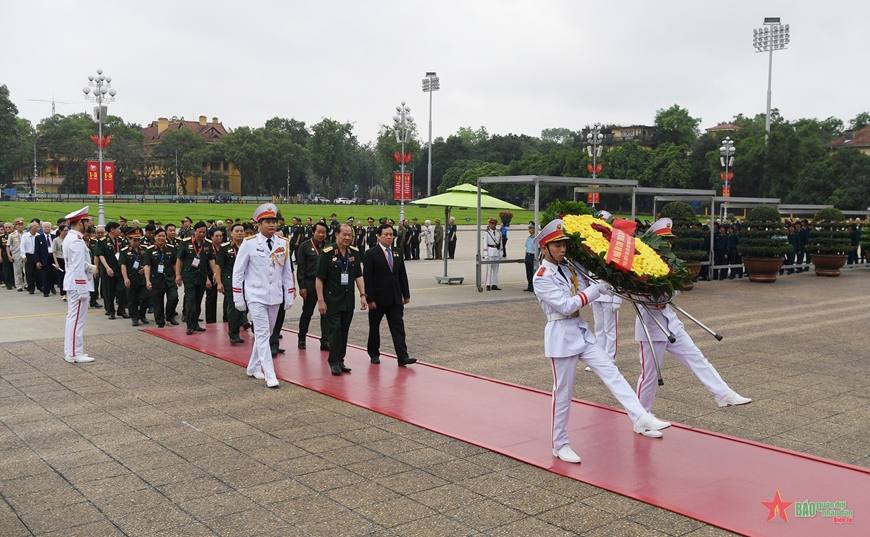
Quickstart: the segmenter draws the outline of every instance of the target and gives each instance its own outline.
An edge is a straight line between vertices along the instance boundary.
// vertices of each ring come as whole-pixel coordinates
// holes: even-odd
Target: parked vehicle
[[[348,205],[352,204],[352,200],[343,197],[339,197],[334,200],[334,204],[344,204]]]

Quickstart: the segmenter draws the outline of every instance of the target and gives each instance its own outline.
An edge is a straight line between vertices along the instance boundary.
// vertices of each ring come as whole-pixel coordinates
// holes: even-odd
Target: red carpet
[[[390,357],[372,366],[364,349],[349,347],[346,363],[354,372],[337,377],[331,375],[317,339],[309,339],[309,350],[295,350],[296,334],[286,330],[282,346],[288,351],[275,360],[278,378],[554,472],[735,532],[748,535],[816,536],[828,534],[832,537],[870,534],[870,470],[677,424],[666,430],[664,440],[646,438],[632,432],[630,422],[623,411],[575,399],[572,407],[570,432],[574,449],[583,459],[582,465],[567,464],[551,456],[549,419],[550,393],[422,363],[400,369]],[[183,327],[144,330],[149,333],[230,362],[246,366],[252,342],[230,346],[224,324],[208,325],[208,332],[187,336]],[[778,511],[761,503],[773,503],[778,490],[782,502],[845,502],[845,508],[853,511],[854,522],[839,523],[820,512],[813,517],[799,517],[798,505],[792,505]],[[540,367],[549,367],[543,357]]]

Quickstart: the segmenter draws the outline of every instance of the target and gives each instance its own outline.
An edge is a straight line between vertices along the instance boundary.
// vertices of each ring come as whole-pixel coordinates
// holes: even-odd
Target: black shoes
[[[530,287],[523,290],[525,292],[533,292],[534,290],[534,289]]]
[[[139,319],[137,318],[133,318],[131,325],[135,327],[139,325]]]
[[[131,317],[128,313],[124,312],[122,312],[119,314],[122,318],[126,319],[130,319]]]
[[[206,329],[198,325],[194,327],[193,330],[199,332],[205,332],[206,330]]]
[[[116,318],[115,313],[110,313],[112,312],[108,313],[108,317],[110,320],[114,320]]]
[[[491,290],[498,291],[503,290],[500,288],[496,285],[492,285],[491,288]]]
[[[142,324],[148,324],[151,322],[146,318],[144,317],[140,319],[140,320]]]
[[[338,364],[332,364],[331,367],[331,371],[332,375],[336,375],[337,376],[342,374],[342,369],[340,365]]]
[[[321,344],[320,346],[320,350],[323,351],[329,351],[329,347],[330,346]]]
[[[398,362],[398,366],[402,367],[408,365],[416,363],[417,360],[414,358],[409,358],[411,357],[404,359],[399,359]]]
[[[173,317],[168,320],[170,324],[174,326],[178,326],[179,324],[179,322]]]
[[[306,342],[302,340],[299,340],[297,348],[300,349],[306,349]]]
[[[379,356],[372,356],[374,357],[370,357],[370,362],[373,364],[380,364],[380,361]]]
[[[491,286],[486,286],[486,291],[490,291],[491,290]]]
[[[343,361],[339,365],[341,372],[345,373],[353,371],[351,369],[351,368],[346,367]]]
[[[230,341],[232,344],[243,343],[244,343],[245,340],[239,337],[230,337]]]
[[[188,335],[192,335],[193,333],[193,329],[191,328],[187,328],[186,333]]]

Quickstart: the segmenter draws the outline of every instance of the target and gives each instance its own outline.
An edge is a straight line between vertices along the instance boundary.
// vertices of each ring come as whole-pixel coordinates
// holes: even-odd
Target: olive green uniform
[[[184,288],[184,315],[188,329],[198,328],[198,320],[201,314],[202,302],[206,289],[206,284],[209,271],[209,262],[215,258],[210,239],[204,239],[202,243],[197,244],[194,239],[188,238],[182,240],[177,251],[177,259],[181,261],[181,277]]]
[[[323,280],[323,297],[327,307],[326,320],[327,324],[329,347],[329,356],[328,360],[331,365],[343,363],[346,353],[347,340],[350,326],[356,306],[355,291],[356,279],[362,277],[361,259],[358,250],[352,246],[348,247],[346,256],[342,258],[339,249],[333,245],[324,248],[318,260],[316,277]],[[342,284],[342,279],[343,272],[347,274],[346,284]]]
[[[167,244],[163,250],[155,246],[147,249],[145,255],[144,264],[149,267],[152,300],[154,309],[154,317],[158,327],[163,327],[168,320],[174,319],[179,298],[175,271],[176,253],[175,248]]]
[[[125,245],[121,238],[112,239],[107,236],[97,240],[94,249],[94,255],[103,258],[112,270],[114,276],[109,276],[103,263],[99,263],[99,272],[102,285],[102,293],[105,311],[113,318],[115,314],[117,300],[117,313],[122,316],[126,316],[125,309],[127,303],[126,290],[120,268],[120,251]]]
[[[224,312],[228,322],[228,334],[231,340],[239,338],[240,328],[245,319],[245,313],[238,311],[235,307],[233,297],[232,276],[235,260],[238,252],[238,248],[233,241],[229,241],[222,244],[218,250],[216,258],[216,266],[220,267],[221,277],[221,282],[224,288]]]
[[[130,282],[130,287],[126,289],[127,307],[135,327],[141,321],[147,324],[146,314],[148,307],[150,296],[146,283],[144,272],[144,258],[146,249],[140,246],[138,250],[134,250],[131,246],[126,246],[120,250],[119,264],[126,268],[127,278]]]

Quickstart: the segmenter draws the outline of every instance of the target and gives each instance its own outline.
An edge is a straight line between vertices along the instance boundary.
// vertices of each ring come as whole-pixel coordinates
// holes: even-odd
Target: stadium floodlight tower
[[[767,98],[766,121],[766,142],[770,132],[771,91],[772,81],[772,66],[773,52],[776,50],[781,50],[786,48],[790,41],[790,28],[788,24],[782,25],[779,17],[767,17],[764,21],[764,27],[753,30],[753,44],[757,52],[769,52],[769,72]]]

